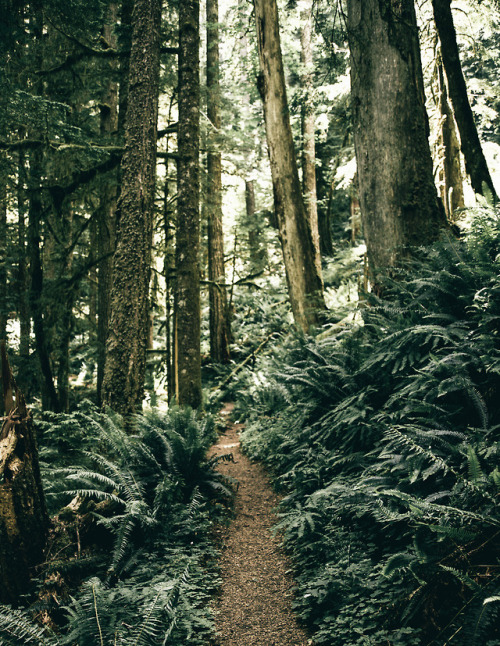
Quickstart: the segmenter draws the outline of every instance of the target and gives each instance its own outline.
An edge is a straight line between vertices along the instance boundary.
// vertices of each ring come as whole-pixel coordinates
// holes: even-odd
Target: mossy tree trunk
[[[125,416],[136,413],[143,400],[148,326],[149,296],[156,169],[156,153],[160,51],[161,0],[135,0],[133,15],[133,30],[130,62],[128,104],[125,126],[125,148],[121,168],[122,176],[119,206],[119,224],[117,244],[114,259],[108,338],[106,348],[106,361],[102,389],[102,402]]]
[[[97,256],[99,260],[98,269],[97,318],[97,391],[99,405],[102,399],[101,395],[106,353],[106,342],[108,333],[110,298],[112,279],[113,255],[116,244],[116,227],[118,191],[118,171],[114,169],[100,187],[100,202],[98,216]],[[100,132],[105,138],[112,139],[118,135],[118,84],[111,77],[103,93],[100,109]],[[116,4],[112,3],[109,8],[109,22],[103,26],[103,38],[110,47],[116,48],[118,44],[114,29],[117,18],[118,9]],[[123,22],[127,17],[124,11],[121,15],[123,29],[128,28]],[[118,66],[114,61],[111,65],[111,71],[116,73]],[[125,55],[121,61],[122,70],[125,63],[129,58]],[[122,85],[128,83],[128,79],[121,77]]]
[[[306,331],[320,323],[321,312],[325,310],[319,253],[315,244],[310,223],[307,216],[301,189],[290,123],[280,42],[278,12],[276,0],[254,0],[260,68],[259,89],[263,100],[266,131],[273,184],[276,213],[278,221],[289,295],[296,326]]]
[[[176,234],[176,270],[174,335],[175,343],[176,396],[179,404],[198,408],[202,403],[200,337],[200,268],[199,264],[200,242],[200,220],[199,209],[200,187],[199,148],[200,122],[200,107],[199,50],[200,43],[199,16],[200,9],[199,0],[183,0],[179,6],[179,84],[178,161],[178,212]]]
[[[41,480],[38,459],[38,451],[36,437],[31,416],[26,406],[23,396],[18,389],[11,374],[4,342],[1,342],[3,399],[5,411],[0,434],[0,603],[16,604],[20,596],[29,590],[34,567],[42,562],[49,522]]]
[[[221,95],[219,73],[219,19],[218,0],[207,0],[206,7],[207,29],[207,114],[209,122],[209,148],[207,156],[207,194],[208,240],[209,299],[210,319],[210,354],[213,361],[226,364],[230,359],[230,324],[227,305],[227,296],[225,283],[224,246],[222,215],[222,173],[220,143],[221,118],[220,113]]]
[[[440,185],[441,197],[449,220],[453,221],[455,211],[464,208],[464,202],[463,181],[460,156],[460,146],[457,134],[454,115],[448,99],[448,92],[445,80],[441,61],[438,59],[436,67],[437,77],[437,100],[441,121],[439,142],[441,155],[440,166]]]
[[[358,168],[359,198],[369,261],[376,283],[378,272],[396,266],[417,247],[436,240],[446,223],[444,210],[437,194],[428,139],[428,128],[424,97],[418,31],[413,0],[348,0],[348,34],[351,58],[351,76],[354,138]]]
[[[461,65],[455,29],[451,7],[451,0],[432,0],[436,27],[441,45],[441,52],[443,64],[448,82],[449,93],[460,135],[461,149],[464,155],[466,170],[470,177],[473,190],[478,194],[485,195],[485,189],[490,192],[493,198],[498,199],[482,148],[468,97],[466,84]]]

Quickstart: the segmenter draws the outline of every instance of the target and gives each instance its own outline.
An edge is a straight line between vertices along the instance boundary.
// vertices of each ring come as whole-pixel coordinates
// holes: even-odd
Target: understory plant
[[[47,494],[54,516],[46,563],[39,573],[37,593],[20,608],[0,607],[0,644],[20,644],[88,646],[207,645],[214,630],[209,600],[217,584],[216,551],[212,538],[214,521],[222,521],[231,497],[231,484],[216,471],[217,458],[207,458],[207,451],[215,438],[214,420],[209,416],[201,418],[190,409],[171,408],[167,413],[151,411],[135,419],[134,432],[125,432],[120,419],[113,415],[99,413],[86,403],[72,415],[48,415],[42,429],[41,454]],[[54,445],[62,445],[68,448],[61,467],[54,466]],[[69,456],[78,459],[76,466],[67,466]]]
[[[331,646],[383,645],[400,646],[489,645],[500,644],[500,474],[498,463],[500,444],[500,226],[497,213],[491,210],[476,214],[472,229],[463,241],[448,240],[420,252],[418,259],[385,284],[384,298],[369,297],[369,306],[362,309],[363,323],[343,332],[324,330],[314,338],[288,337],[272,358],[240,378],[239,414],[248,418],[243,447],[252,457],[266,461],[284,493],[279,527],[295,561],[297,586],[296,609],[313,631],[314,643]]]

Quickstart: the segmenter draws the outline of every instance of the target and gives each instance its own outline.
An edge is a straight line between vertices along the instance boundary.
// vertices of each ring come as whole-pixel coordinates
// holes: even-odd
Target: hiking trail
[[[235,462],[221,462],[219,468],[220,472],[233,478],[239,483],[235,500],[235,516],[228,528],[223,530],[223,547],[220,560],[222,584],[215,608],[217,636],[212,646],[306,646],[313,644],[299,625],[291,607],[293,582],[288,561],[281,546],[279,537],[274,536],[271,530],[278,520],[274,511],[279,501],[262,466],[251,461],[240,451],[239,432],[244,425],[232,423],[228,420],[234,406],[228,403],[220,413],[227,421],[226,430],[211,450],[212,456],[232,452]]]

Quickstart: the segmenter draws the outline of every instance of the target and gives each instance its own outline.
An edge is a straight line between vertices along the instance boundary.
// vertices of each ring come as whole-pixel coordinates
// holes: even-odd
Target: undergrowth
[[[242,442],[248,454],[269,464],[277,485],[287,494],[282,503],[279,527],[295,561],[297,586],[296,607],[303,620],[312,628],[315,644],[328,646],[389,645],[394,646],[495,645],[500,643],[500,516],[499,512],[500,388],[500,224],[495,212],[478,214],[466,240],[443,243],[421,252],[421,258],[386,286],[384,300],[373,298],[363,312],[363,325],[330,335],[327,328],[315,338],[288,337],[273,355],[239,377],[238,415],[248,420]]]
[[[217,458],[207,459],[206,454],[216,435],[213,417],[199,418],[189,409],[171,409],[165,414],[151,412],[136,418],[134,434],[126,434],[118,417],[96,412],[89,403],[85,403],[72,415],[47,414],[41,428],[41,462],[50,509],[54,515],[46,561],[39,571],[37,590],[18,610],[0,605],[0,644],[10,645],[29,644],[45,645],[100,646],[206,645],[213,634],[213,621],[209,601],[218,583],[213,528],[215,521],[223,522],[230,502],[232,485],[215,470]]]

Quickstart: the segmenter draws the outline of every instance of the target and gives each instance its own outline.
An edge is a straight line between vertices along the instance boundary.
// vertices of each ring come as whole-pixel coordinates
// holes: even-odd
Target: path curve
[[[253,463],[241,453],[238,433],[243,425],[228,423],[226,431],[212,449],[211,454],[233,453],[234,462],[221,462],[219,468],[221,472],[234,478],[239,482],[235,503],[235,517],[224,535],[221,562],[222,585],[220,594],[216,602],[216,619],[217,637],[213,646],[307,646],[311,644],[305,632],[298,624],[291,607],[293,582],[291,578],[290,567],[281,547],[279,539],[271,534],[271,528],[278,522],[273,510],[280,500],[273,491],[264,470],[260,465]],[[232,408],[228,403],[221,413],[229,419]]]

